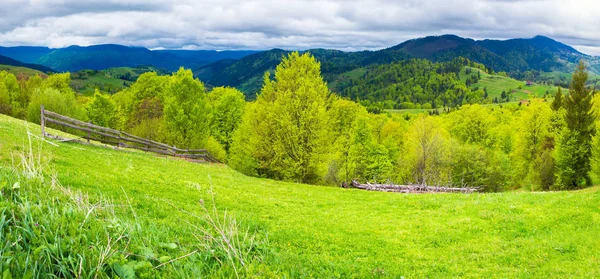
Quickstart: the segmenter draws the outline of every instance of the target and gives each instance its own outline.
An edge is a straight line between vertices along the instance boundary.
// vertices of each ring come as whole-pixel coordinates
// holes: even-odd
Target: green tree
[[[249,116],[253,117],[241,123],[254,126],[251,132],[253,156],[258,163],[258,174],[278,178],[306,183],[313,183],[318,181],[322,173],[321,168],[325,168],[323,162],[328,150],[327,138],[327,108],[329,101],[329,91],[320,73],[320,64],[308,53],[301,55],[295,51],[283,59],[276,69],[275,74],[275,80],[270,80],[268,73],[265,77],[265,82],[256,102],[255,109]],[[245,132],[252,129],[239,127]]]
[[[551,105],[552,110],[557,111],[562,107],[562,106],[563,97],[561,87],[558,87],[558,90]]]
[[[523,109],[519,117],[514,123],[517,130],[513,153],[513,160],[515,175],[519,178],[516,182],[521,183],[526,182],[526,178],[531,178],[531,175],[537,175],[540,168],[538,159],[545,149],[553,149],[553,146],[546,144],[555,142],[551,132],[551,123],[552,111],[548,105],[540,100],[532,100],[529,105]]]
[[[194,78],[192,71],[181,68],[169,78],[165,88],[164,97],[164,118],[167,142],[182,148],[200,148],[205,147],[206,141],[209,135],[209,107],[207,102],[203,84],[199,80]]]
[[[56,113],[72,117],[81,120],[85,120],[85,112],[73,94],[65,94],[56,89],[50,88],[45,88],[47,89],[37,91],[34,93],[28,106],[27,113],[27,120],[36,123],[40,123],[40,106],[43,105],[45,109]]]
[[[239,125],[244,112],[245,100],[244,94],[235,88],[223,87],[216,87],[208,95],[208,99],[210,103],[212,115],[211,120],[211,134],[223,147],[225,151],[229,151],[232,141],[234,131]]]
[[[4,83],[0,81],[0,113],[10,115],[12,111],[12,107],[11,105],[9,92]]]
[[[586,86],[588,75],[584,64],[581,60],[576,70],[572,77],[571,86],[568,96],[564,98],[563,106],[566,111],[565,115],[566,129],[559,143],[559,150],[557,159],[558,173],[558,183],[560,189],[574,189],[584,185],[591,186],[592,182],[589,173],[591,169],[590,159],[591,155],[591,140],[595,133],[594,122],[596,118],[592,110],[592,96],[591,91]]]
[[[114,101],[110,97],[105,95],[101,93],[96,89],[94,96],[91,101],[86,104],[86,112],[89,120],[94,124],[101,126],[112,128],[117,128],[118,124],[118,117],[116,105]]]

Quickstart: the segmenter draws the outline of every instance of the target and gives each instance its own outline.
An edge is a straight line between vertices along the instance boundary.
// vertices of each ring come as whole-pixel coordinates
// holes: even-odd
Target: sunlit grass
[[[269,238],[254,249],[261,251],[262,261],[248,268],[248,272],[263,277],[367,278],[372,277],[440,278],[455,277],[482,278],[591,278],[600,276],[600,237],[600,192],[597,187],[582,191],[541,193],[515,192],[491,194],[439,194],[411,195],[375,192],[281,182],[244,176],[223,165],[198,164],[139,152],[118,151],[106,148],[63,143],[56,147],[44,143],[43,152],[62,185],[97,198],[102,196],[118,206],[115,215],[128,224],[139,224],[137,253],[152,252],[155,258],[165,256],[174,259],[199,248],[196,216],[204,213],[201,202],[211,201],[214,192],[216,210],[235,217],[239,224],[258,236]],[[235,276],[232,270],[214,269],[218,262],[211,253],[198,253],[167,265],[165,277],[196,278],[204,276],[225,277]],[[0,115],[0,166],[11,166],[11,152],[20,150],[27,137],[24,122]],[[32,133],[39,133],[39,127],[30,124]]]

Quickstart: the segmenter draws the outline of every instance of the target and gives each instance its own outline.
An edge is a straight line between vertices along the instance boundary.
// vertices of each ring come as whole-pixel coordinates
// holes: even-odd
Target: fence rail
[[[212,156],[206,149],[196,149],[192,150],[182,149],[159,142],[140,137],[121,131],[88,123],[49,111],[45,110],[43,104],[41,107],[41,121],[42,137],[59,137],[48,134],[45,129],[47,124],[50,123],[78,131],[84,134],[79,137],[84,139],[88,142],[95,141],[114,146],[118,148],[128,148],[151,152],[163,155],[183,158],[196,161],[218,163],[219,161]]]

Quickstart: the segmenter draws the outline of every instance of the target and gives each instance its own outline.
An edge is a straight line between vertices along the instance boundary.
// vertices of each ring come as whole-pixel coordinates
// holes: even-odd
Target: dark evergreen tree
[[[558,87],[558,90],[551,105],[551,108],[555,111],[557,111],[562,107],[563,99],[561,88],[562,87]]]
[[[592,110],[592,96],[591,91],[586,86],[588,75],[584,64],[580,61],[577,70],[573,73],[569,95],[565,97],[562,105],[566,111],[565,118],[566,128],[559,143],[558,160],[558,185],[559,189],[574,189],[582,186],[585,181],[585,186],[591,186],[592,182],[589,173],[591,169],[590,161],[591,153],[591,140],[595,133],[595,129],[594,124],[595,116]]]

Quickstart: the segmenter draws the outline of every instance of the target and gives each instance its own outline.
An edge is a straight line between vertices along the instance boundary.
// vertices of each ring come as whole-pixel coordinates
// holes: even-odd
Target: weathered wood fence
[[[479,187],[467,187],[463,188],[453,187],[440,187],[420,185],[406,185],[384,184],[373,184],[369,183],[363,184],[353,180],[350,184],[350,187],[355,188],[366,190],[377,191],[390,192],[413,193],[473,193],[479,191]]]
[[[151,152],[163,155],[183,158],[199,162],[205,162],[218,163],[219,161],[212,156],[207,150],[203,149],[188,150],[179,148],[155,141],[136,136],[125,132],[96,125],[45,110],[43,104],[41,107],[41,122],[42,136],[53,138],[63,141],[71,141],[76,139],[64,139],[56,135],[51,135],[46,132],[46,125],[50,123],[80,132],[82,138],[88,141],[95,141],[99,142],[120,148],[128,148]]]

